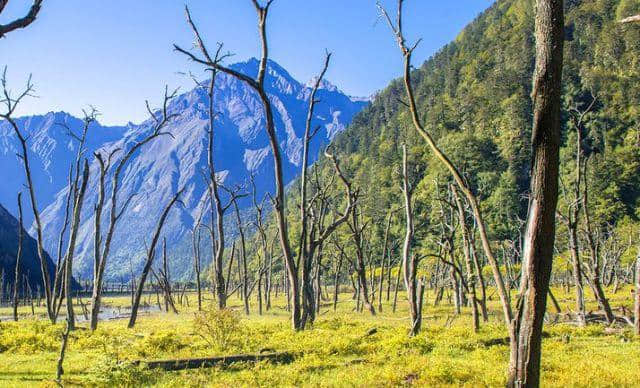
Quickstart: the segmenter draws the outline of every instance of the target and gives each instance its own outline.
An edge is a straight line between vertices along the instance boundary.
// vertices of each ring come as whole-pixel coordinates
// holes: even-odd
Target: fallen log
[[[138,360],[133,362],[134,366],[143,365],[150,369],[162,369],[168,371],[173,371],[198,368],[220,366],[227,366],[239,362],[257,362],[267,360],[276,363],[289,363],[293,361],[294,357],[292,353],[288,352],[276,352],[272,353],[234,355],[213,357],[184,359],[152,360]]]

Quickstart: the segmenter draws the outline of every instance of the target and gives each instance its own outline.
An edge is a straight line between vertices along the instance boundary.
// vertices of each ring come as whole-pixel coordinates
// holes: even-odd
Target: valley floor
[[[181,314],[155,312],[141,316],[135,329],[128,330],[123,319],[103,322],[95,333],[82,328],[71,333],[65,364],[64,386],[152,386],[173,387],[302,386],[333,387],[352,386],[375,387],[412,385],[419,386],[504,386],[508,347],[498,340],[505,336],[496,299],[492,300],[490,321],[475,335],[471,329],[470,311],[466,308],[460,317],[453,316],[453,307],[445,303],[434,308],[431,291],[425,306],[423,332],[413,339],[407,336],[408,315],[403,295],[399,296],[397,313],[392,313],[390,303],[385,301],[382,313],[373,318],[366,313],[355,313],[351,294],[341,294],[336,313],[327,301],[312,329],[297,333],[291,332],[283,298],[276,299],[272,310],[258,317],[254,300],[250,317],[244,318],[240,300],[234,295],[229,302],[241,317],[240,327],[234,330],[224,347],[211,344],[203,334],[202,327],[195,324],[194,295],[189,295],[190,307],[177,305]],[[569,324],[545,325],[546,337],[543,342],[542,387],[587,386],[640,386],[640,339],[634,338],[629,329],[608,331],[601,325],[590,325],[582,329]],[[0,387],[53,386],[63,324],[52,326],[46,320],[30,318],[31,309],[23,306],[21,322],[0,322]],[[197,357],[243,353],[255,353],[265,349],[294,352],[295,360],[288,364],[271,364],[266,362],[172,372],[153,371],[131,365],[130,360]],[[630,288],[622,288],[615,294],[608,290],[613,305],[630,307]],[[573,294],[553,289],[564,311],[572,307]],[[112,306],[127,305],[128,298],[109,298],[105,301]],[[9,309],[2,308],[0,316],[10,315]],[[590,296],[590,308],[596,309]]]

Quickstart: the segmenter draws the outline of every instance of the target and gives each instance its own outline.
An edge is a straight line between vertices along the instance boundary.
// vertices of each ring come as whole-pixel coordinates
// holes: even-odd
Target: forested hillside
[[[532,111],[530,93],[535,54],[534,49],[532,0],[504,0],[497,2],[463,30],[457,38],[413,72],[415,92],[425,126],[463,172],[480,199],[492,240],[498,245],[508,242],[513,259],[517,261],[518,242],[528,205],[530,146]],[[584,115],[581,126],[583,154],[588,158],[587,183],[589,190],[588,205],[597,224],[605,229],[637,222],[639,216],[640,176],[640,93],[638,89],[640,64],[640,34],[638,29],[616,23],[622,16],[640,11],[640,5],[632,0],[567,1],[564,82],[564,107],[561,194],[561,210],[571,198],[566,198],[575,169],[576,124],[572,118],[575,111]],[[336,137],[331,149],[342,158],[343,167],[355,178],[354,184],[365,192],[361,199],[365,215],[377,225],[373,239],[382,238],[387,209],[402,207],[400,168],[402,160],[401,145],[405,142],[409,148],[409,162],[416,187],[417,244],[426,251],[433,250],[441,219],[441,202],[451,178],[416,134],[412,126],[401,81],[397,80],[376,96],[373,104],[356,117],[348,130]],[[397,237],[402,234],[403,220],[401,213],[396,213]],[[320,163],[327,174],[333,173],[333,167],[325,160]],[[296,206],[297,191],[293,190],[289,207]],[[557,248],[564,251],[561,231]]]

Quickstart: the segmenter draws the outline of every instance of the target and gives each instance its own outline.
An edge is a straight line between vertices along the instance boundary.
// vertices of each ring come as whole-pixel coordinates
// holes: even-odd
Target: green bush
[[[221,309],[212,308],[197,313],[193,322],[195,333],[206,341],[210,345],[221,351],[227,350],[230,346],[238,344],[243,329],[239,315],[234,311],[230,309]]]

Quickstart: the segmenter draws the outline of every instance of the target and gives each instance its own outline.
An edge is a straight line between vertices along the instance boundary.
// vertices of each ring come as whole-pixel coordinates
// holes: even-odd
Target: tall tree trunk
[[[532,95],[534,110],[532,141],[531,198],[524,244],[522,266],[522,274],[518,309],[513,328],[517,338],[511,342],[511,351],[508,378],[508,387],[538,387],[540,383],[540,370],[542,330],[553,260],[553,249],[555,237],[555,218],[558,194],[559,154],[561,123],[561,110],[564,27],[564,7],[563,0],[537,0],[535,13],[536,61]]]
[[[15,274],[13,288],[13,317],[14,321],[18,322],[18,306],[19,302],[18,298],[19,282],[20,264],[22,256],[22,247],[24,236],[22,202],[21,198],[23,193],[19,192],[17,199],[19,219],[18,244],[16,259],[15,270]],[[26,296],[26,289],[25,294]]]
[[[89,178],[89,166],[87,160],[85,159],[82,179],[80,188],[77,185],[77,178],[73,188],[74,192],[74,198],[73,213],[70,232],[69,243],[65,260],[65,295],[67,311],[67,324],[70,330],[75,330],[75,317],[73,307],[73,300],[72,293],[73,283],[72,279],[74,254],[76,245],[77,234],[80,224],[80,217]]]
[[[187,19],[194,32],[198,45],[206,59],[200,59],[188,51],[174,45],[176,50],[186,55],[193,61],[225,73],[249,85],[259,96],[265,112],[265,127],[273,157],[276,192],[273,201],[273,210],[275,215],[279,238],[289,280],[290,292],[290,301],[292,306],[291,317],[292,328],[299,331],[301,322],[300,291],[298,277],[298,269],[291,248],[288,230],[288,223],[286,215],[285,190],[281,152],[278,137],[276,133],[272,105],[265,88],[264,81],[267,69],[268,53],[268,45],[266,29],[267,16],[272,2],[270,1],[264,6],[260,6],[257,0],[254,3],[258,18],[258,28],[262,51],[257,75],[255,79],[247,75],[221,65],[218,57],[214,60],[210,57],[198,31],[192,19],[188,9],[186,9]]]
[[[421,328],[420,294],[416,278],[417,272],[417,260],[415,254],[412,254],[412,249],[414,230],[412,195],[413,189],[409,183],[408,168],[408,158],[406,144],[402,144],[402,190],[404,198],[405,218],[405,235],[403,247],[402,264],[403,274],[409,305],[411,323],[410,332],[410,336],[414,336],[418,334]]]

